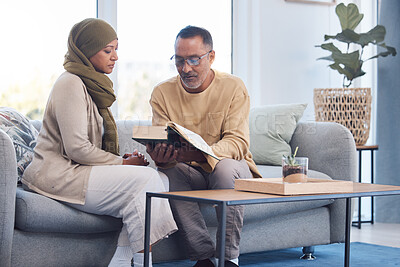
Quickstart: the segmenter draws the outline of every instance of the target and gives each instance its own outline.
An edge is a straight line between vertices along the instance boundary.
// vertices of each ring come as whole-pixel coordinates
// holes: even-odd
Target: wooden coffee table
[[[150,192],[146,193],[145,233],[144,246],[144,263],[146,267],[149,266],[150,225],[151,215],[151,198],[154,197],[188,201],[216,205],[221,214],[226,214],[226,206],[258,204],[265,203],[275,203],[312,200],[335,199],[346,199],[346,213],[345,236],[345,249],[344,266],[349,266],[350,262],[350,232],[352,215],[351,212],[351,198],[357,197],[374,196],[400,195],[400,186],[395,186],[375,184],[358,183],[354,183],[353,191],[346,193],[339,193],[300,195],[287,196],[239,191],[233,189],[217,190],[209,190],[187,191],[156,193]],[[218,223],[220,245],[219,259],[224,259],[225,249],[226,216],[220,216]],[[219,266],[224,266],[224,260],[219,260]]]

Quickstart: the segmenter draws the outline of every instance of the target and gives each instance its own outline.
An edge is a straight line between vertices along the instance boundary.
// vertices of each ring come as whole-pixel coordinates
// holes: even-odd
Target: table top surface
[[[147,193],[151,196],[159,197],[182,200],[189,200],[207,203],[226,202],[229,204],[235,205],[240,203],[245,204],[266,203],[287,202],[305,200],[330,199],[355,197],[364,196],[400,195],[400,186],[385,185],[365,183],[357,183],[355,181],[352,192],[340,193],[309,194],[307,195],[282,195],[241,191],[233,189],[208,190],[179,191],[175,192]]]
[[[379,146],[377,145],[357,145],[356,148],[358,150],[378,150]]]

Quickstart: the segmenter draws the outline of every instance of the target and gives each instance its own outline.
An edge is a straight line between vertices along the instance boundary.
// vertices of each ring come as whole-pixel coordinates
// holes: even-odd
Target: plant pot
[[[289,183],[303,183],[307,182],[308,162],[308,158],[306,157],[295,157],[294,163],[295,164],[291,165],[285,160],[285,158],[282,159],[282,171],[283,181]]]
[[[369,138],[372,96],[371,95],[371,88],[329,88],[325,89],[314,89],[314,99],[315,117],[316,121],[329,122],[336,122],[342,124],[350,130],[354,138],[356,145],[364,145]]]

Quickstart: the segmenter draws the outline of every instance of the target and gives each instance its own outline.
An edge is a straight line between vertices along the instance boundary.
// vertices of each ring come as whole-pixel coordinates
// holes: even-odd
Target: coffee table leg
[[[224,267],[225,251],[225,246],[226,226],[226,202],[222,202],[218,204],[217,208],[219,209],[220,219],[218,227],[219,229],[220,250],[219,253],[219,262],[218,266],[220,267]]]
[[[358,199],[358,229],[361,229],[362,220],[361,219],[361,211],[362,199],[360,196]],[[360,150],[359,153],[359,181],[361,184],[362,180],[362,150]]]
[[[350,237],[351,219],[351,198],[346,198],[346,213],[345,232],[345,257],[344,266],[347,267],[349,266],[350,262]]]
[[[375,183],[374,182],[374,152],[375,151],[371,150],[371,184]],[[371,196],[371,224],[374,224],[374,198],[375,197]]]
[[[150,235],[151,215],[151,196],[148,196],[146,193],[146,200],[145,219],[145,227],[144,246],[144,265],[145,267],[149,267],[149,255],[150,239]]]

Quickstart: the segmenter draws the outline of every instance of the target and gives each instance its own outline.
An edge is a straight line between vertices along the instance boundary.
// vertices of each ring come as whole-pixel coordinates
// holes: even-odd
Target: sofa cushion
[[[331,243],[330,233],[331,229],[330,216],[329,208],[323,207],[301,211],[280,216],[272,216],[266,217],[261,220],[257,220],[250,222],[246,219],[246,213],[249,213],[246,205],[245,210],[244,226],[242,232],[242,237],[240,241],[240,253],[246,253],[260,251],[272,250],[309,246],[327,244]],[[293,263],[298,263],[290,266],[312,266],[310,262],[304,263],[294,260],[302,255],[295,256],[302,251],[300,247],[296,253],[292,254]],[[276,257],[273,266],[288,266],[284,264],[279,264],[279,257]],[[317,261],[315,266],[320,266]],[[265,266],[269,266],[267,263]]]
[[[284,215],[292,213],[314,209],[328,205],[334,202],[334,200],[315,200],[313,201],[300,201],[284,203],[272,203],[262,204],[246,205],[244,219],[245,223],[253,223],[261,220],[264,218],[270,218],[275,216]],[[275,178],[282,177],[282,168],[278,166],[256,165],[263,178]],[[210,205],[202,204],[200,206],[206,221],[207,226],[217,226],[217,221],[215,217],[215,210]],[[308,176],[314,178],[327,179],[331,179],[328,175],[314,170],[309,170]]]
[[[108,216],[103,216],[86,213],[75,209],[62,203],[33,192],[27,191],[18,186],[16,196],[16,203],[15,226],[22,231],[33,232],[73,233],[100,233],[120,230],[122,226],[122,220]]]
[[[283,104],[279,105],[270,105],[257,107],[251,109],[249,117],[250,137],[250,150],[253,155],[256,164],[277,165],[281,165],[282,156],[291,154],[291,148],[289,144],[298,122],[302,116],[307,104]]]
[[[38,135],[38,132],[29,121],[29,120],[20,113],[14,109],[7,107],[0,107],[0,128],[9,135],[14,145],[15,150],[17,159],[17,165],[18,175],[17,182],[20,182],[24,171],[29,164],[32,160],[33,156],[33,150],[36,144],[36,139]]]
[[[249,224],[256,223],[265,220],[266,218],[270,218],[278,216],[310,210],[326,206],[333,203],[335,200],[327,199],[329,200],[296,201],[295,202],[277,203],[255,204],[244,206],[244,223]],[[211,205],[207,204],[200,204],[201,211],[204,217],[207,227],[217,227],[217,221],[215,209]]]

